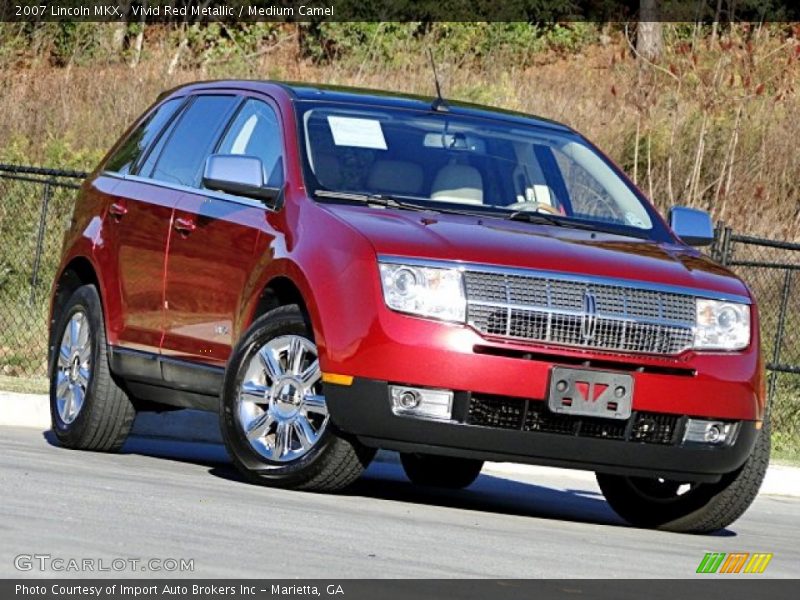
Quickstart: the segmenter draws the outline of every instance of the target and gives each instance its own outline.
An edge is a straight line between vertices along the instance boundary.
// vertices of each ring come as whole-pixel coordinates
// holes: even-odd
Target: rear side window
[[[156,180],[193,187],[198,187],[205,159],[211,152],[223,126],[227,121],[238,100],[235,96],[200,96],[186,109],[172,131],[157,161],[151,177]]]
[[[140,125],[124,142],[107,162],[105,167],[107,171],[117,172],[124,175],[129,173],[132,167],[147,149],[158,134],[171,119],[181,104],[183,98],[175,98],[165,102],[151,113]]]
[[[267,104],[258,100],[250,99],[243,106],[234,119],[217,152],[223,154],[240,154],[258,157],[262,162],[264,170],[264,180],[268,187],[280,187],[283,183],[282,141],[279,123],[274,110]]]

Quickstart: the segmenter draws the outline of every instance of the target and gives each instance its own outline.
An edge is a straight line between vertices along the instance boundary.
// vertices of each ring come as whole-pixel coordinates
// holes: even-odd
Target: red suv
[[[122,447],[137,409],[188,407],[219,411],[224,441],[236,466],[256,483],[309,490],[338,490],[357,479],[378,448],[396,450],[411,481],[460,489],[475,481],[485,459],[593,470],[610,506],[634,525],[682,531],[709,531],[727,526],[740,516],[756,496],[768,463],[769,447],[756,306],[746,284],[692,247],[711,243],[713,227],[707,214],[687,208],[672,209],[670,227],[622,172],[582,136],[564,125],[522,114],[438,100],[337,88],[262,82],[228,81],[187,85],[165,94],[127,132],[83,185],[65,241],[52,299],[50,346],[51,405],[54,431],[65,447],[112,451]]]

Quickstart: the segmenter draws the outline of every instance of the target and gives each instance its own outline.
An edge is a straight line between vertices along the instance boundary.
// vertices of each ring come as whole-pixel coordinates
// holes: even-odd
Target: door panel
[[[106,278],[107,286],[118,285],[118,290],[109,290],[115,301],[114,315],[106,315],[111,329],[109,337],[114,343],[149,351],[156,351],[160,345],[162,333],[163,303],[163,279],[168,230],[173,209],[180,194],[139,181],[114,178],[115,185],[113,193],[109,195],[103,243],[109,247],[115,270],[113,277]],[[174,98],[165,101],[144,117],[128,136],[119,143],[103,167],[106,171],[125,178],[133,171],[136,164],[156,140],[165,135],[178,114],[184,102],[184,98]]]
[[[154,352],[159,351],[163,330],[164,306],[164,280],[167,246],[173,212],[182,193],[177,191],[134,180],[123,180],[114,190],[107,218],[112,242],[117,247],[112,255],[117,257],[118,265],[118,281],[122,310],[122,327],[118,338],[121,345],[130,348]]]
[[[234,324],[245,295],[245,286],[254,267],[256,244],[270,243],[274,237],[266,219],[266,208],[257,201],[222,196],[202,190],[181,197],[175,216],[169,251],[166,286],[165,336],[162,345],[162,354],[224,367],[230,354],[235,335]],[[217,148],[219,154],[245,154],[260,158],[264,170],[264,182],[277,188],[283,184],[282,142],[277,111],[265,99],[247,98],[239,107]]]
[[[248,204],[205,195],[200,191],[196,194],[186,193],[179,201],[171,234],[167,267],[165,329],[162,351],[163,355],[224,366],[231,351],[234,319],[242,300],[245,284],[253,267],[255,246],[260,230],[266,225],[264,208],[256,203]]]

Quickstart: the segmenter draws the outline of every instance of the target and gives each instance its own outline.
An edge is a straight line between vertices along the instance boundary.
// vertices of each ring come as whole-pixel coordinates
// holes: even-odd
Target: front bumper
[[[487,460],[527,463],[637,476],[660,477],[683,481],[713,481],[741,466],[750,454],[759,432],[755,421],[741,421],[738,434],[733,444],[725,446],[683,445],[681,440],[686,417],[667,414],[636,412],[626,421],[584,418],[579,424],[574,417],[558,420],[547,414],[542,401],[500,397],[489,397],[469,392],[456,392],[453,404],[453,420],[435,421],[395,415],[391,408],[388,382],[357,377],[350,386],[325,383],[324,390],[332,421],[340,431],[356,436],[365,445],[404,452],[418,452]],[[641,419],[647,419],[661,434],[654,436],[640,435]]]
[[[320,360],[322,370],[331,373],[341,373],[372,380],[385,380],[433,388],[467,390],[477,393],[541,400],[547,398],[550,373],[554,365],[628,372],[635,377],[634,410],[697,416],[735,421],[755,421],[763,418],[763,371],[758,350],[758,337],[754,335],[753,346],[744,352],[717,353],[688,351],[678,356],[660,356],[607,353],[576,348],[528,344],[486,339],[469,327],[410,316],[383,309],[371,318],[369,302],[362,310],[343,310],[326,330]]]

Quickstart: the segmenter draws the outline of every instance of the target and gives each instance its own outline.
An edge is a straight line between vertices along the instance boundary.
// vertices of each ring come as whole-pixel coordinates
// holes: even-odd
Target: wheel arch
[[[297,304],[301,309],[308,319],[309,317],[307,305],[299,286],[289,277],[285,275],[278,275],[269,280],[263,287],[260,293],[254,308],[247,323],[248,326],[257,318],[278,307],[293,304]]]
[[[245,317],[240,323],[240,334],[244,333],[256,319],[270,311],[281,306],[296,304],[303,313],[313,334],[318,347],[323,345],[324,336],[321,320],[311,287],[301,272],[295,272],[290,268],[273,274],[267,278],[265,282],[256,288],[260,290],[249,304],[250,308],[245,311]]]
[[[49,357],[52,358],[53,340],[53,331],[64,307],[71,296],[81,286],[90,284],[95,286],[101,299],[100,303],[104,305],[102,287],[95,267],[89,258],[80,255],[72,258],[64,267],[59,274],[54,283],[48,327],[48,341]]]

